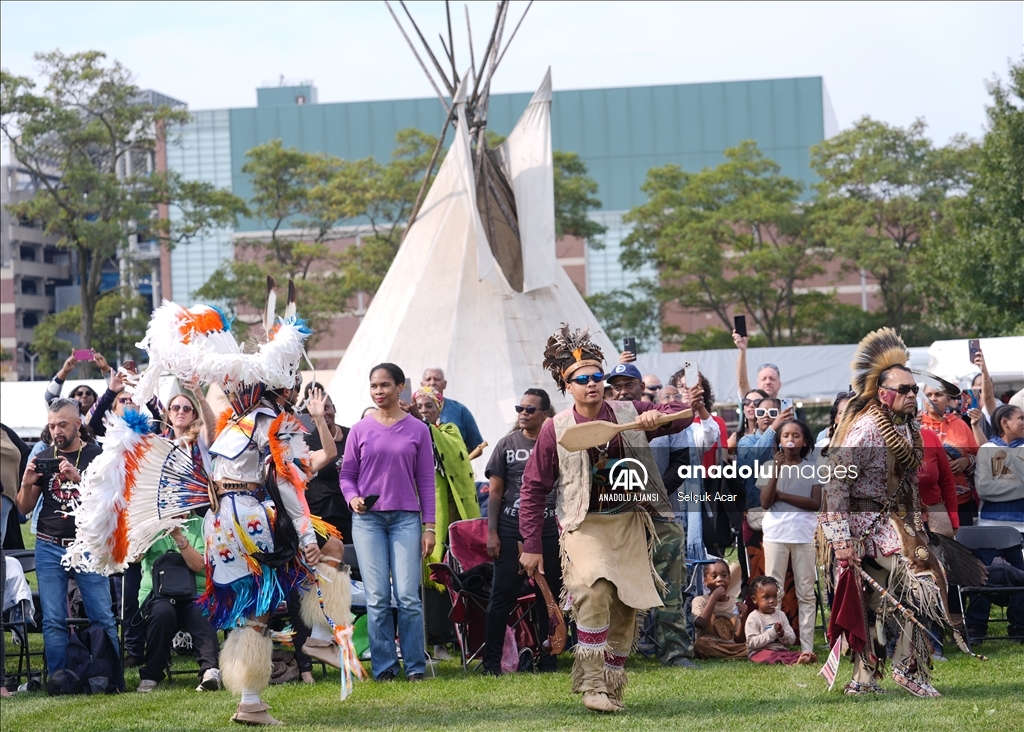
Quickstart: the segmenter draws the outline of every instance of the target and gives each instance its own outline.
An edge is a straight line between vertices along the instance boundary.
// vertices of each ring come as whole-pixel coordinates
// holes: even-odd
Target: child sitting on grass
[[[780,590],[778,581],[770,576],[758,576],[749,582],[749,591],[758,609],[748,615],[745,625],[746,643],[750,660],[756,663],[772,664],[781,663],[788,665],[814,663],[818,658],[811,652],[792,651],[788,648],[796,642],[795,634],[786,616],[778,607],[778,601]]]
[[[704,584],[710,594],[694,597],[691,606],[695,631],[694,652],[696,657],[701,659],[718,658],[739,660],[747,658],[747,647],[742,641],[746,609],[729,596],[730,572],[728,564],[722,560],[704,566],[703,574]]]

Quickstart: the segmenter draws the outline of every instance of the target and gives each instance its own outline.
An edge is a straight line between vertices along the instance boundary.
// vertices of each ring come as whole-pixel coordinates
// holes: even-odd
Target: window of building
[[[38,313],[34,312],[24,312],[22,318],[22,323],[24,328],[34,328],[39,324],[40,318]]]
[[[26,295],[37,295],[38,293],[36,280],[31,278],[21,279],[21,294]]]
[[[36,247],[29,245],[22,245],[19,249],[19,258],[23,261],[37,261],[37,256]]]

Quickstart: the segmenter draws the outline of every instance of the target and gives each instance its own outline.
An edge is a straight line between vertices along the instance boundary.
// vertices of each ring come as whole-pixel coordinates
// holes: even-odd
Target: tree
[[[232,311],[262,309],[266,296],[265,283],[268,273],[280,281],[294,279],[305,316],[316,337],[357,292],[375,293],[397,251],[403,230],[401,223],[408,218],[436,139],[413,129],[399,131],[391,162],[382,165],[371,158],[348,162],[323,153],[309,153],[286,147],[277,139],[250,149],[242,171],[251,177],[254,191],[250,214],[260,222],[269,234],[242,239],[235,259],[224,263],[196,293],[199,298],[228,302]],[[368,222],[372,233],[361,238],[360,245],[337,251],[330,243],[340,237],[336,229],[342,225]]]
[[[31,200],[9,206],[15,216],[39,222],[48,235],[59,237],[58,246],[73,251],[81,293],[79,331],[83,348],[94,344],[94,327],[101,290],[103,268],[112,258],[128,256],[129,242],[157,240],[168,247],[218,226],[230,224],[241,207],[238,199],[207,184],[181,181],[175,173],[156,171],[153,162],[158,138],[168,124],[188,119],[187,111],[144,103],[130,72],[117,62],[104,66],[105,54],[95,51],[65,55],[58,51],[35,55],[48,81],[41,93],[34,93],[35,81],[3,71],[0,80],[0,129],[9,144],[14,161],[34,174],[43,187]],[[180,214],[172,219],[157,215],[160,203]]]
[[[752,140],[725,151],[725,163],[696,173],[687,173],[675,164],[650,170],[642,187],[649,200],[629,212],[623,219],[636,225],[623,242],[622,264],[633,270],[647,263],[657,267],[661,278],[653,293],[660,302],[716,315],[727,330],[732,330],[732,308],[741,308],[764,335],[769,345],[798,342],[832,297],[798,285],[823,271],[819,254],[808,251],[803,238],[805,222],[799,207],[800,183],[780,174],[778,164],[764,157]]]
[[[843,259],[842,272],[864,270],[878,282],[886,323],[898,329],[920,322],[929,288],[928,270],[936,264],[928,254],[929,243],[951,224],[950,215],[959,197],[969,188],[972,147],[964,137],[955,138],[949,146],[937,149],[925,135],[926,125],[920,118],[905,129],[863,117],[853,127],[813,147],[811,165],[820,178],[811,214],[814,241]]]
[[[97,299],[94,314],[95,333],[90,346],[97,352],[103,355],[114,365],[118,356],[139,355],[135,344],[142,339],[146,331],[148,320],[147,300],[126,287],[121,287],[101,294]],[[80,305],[74,305],[43,319],[35,329],[31,348],[33,352],[39,355],[39,372],[55,373],[71,353],[74,344],[66,336],[77,331],[82,317]]]
[[[1009,83],[1005,86],[997,80],[988,86],[993,102],[987,109],[988,127],[980,148],[973,186],[954,214],[958,227],[955,236],[944,236],[937,244],[932,258],[938,272],[933,284],[936,295],[936,306],[944,320],[974,336],[1024,335],[1024,61],[1011,65]]]
[[[621,343],[624,337],[635,337],[638,352],[646,352],[658,343],[661,333],[661,311],[660,304],[653,296],[653,283],[642,281],[631,291],[618,290],[606,293],[598,293],[585,298],[588,305],[613,343]]]
[[[608,228],[589,218],[587,214],[589,210],[601,208],[601,202],[596,196],[598,185],[596,181],[588,175],[586,164],[577,153],[555,150],[553,156],[556,237],[575,236],[585,240],[589,245],[599,249],[602,245],[597,238]]]

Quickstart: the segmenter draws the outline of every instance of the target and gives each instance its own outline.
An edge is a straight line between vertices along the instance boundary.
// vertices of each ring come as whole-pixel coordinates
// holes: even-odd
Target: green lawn
[[[569,694],[569,656],[563,656],[561,671],[552,675],[513,675],[495,679],[462,672],[456,662],[441,663],[437,678],[419,684],[359,682],[349,700],[340,703],[337,672],[312,687],[292,684],[270,688],[265,696],[275,715],[296,730],[400,729],[621,730],[766,730],[788,732],[802,730],[931,731],[1020,730],[1024,713],[1021,695],[1024,676],[1024,650],[1019,644],[989,641],[982,648],[991,658],[984,664],[956,652],[936,669],[935,684],[945,695],[937,700],[916,699],[896,689],[890,680],[884,684],[891,693],[875,698],[845,698],[838,689],[850,676],[851,666],[844,659],[836,689],[829,693],[814,667],[764,667],[744,662],[703,662],[701,671],[666,669],[644,659],[631,659],[626,713],[602,717],[583,710],[578,697]],[[190,673],[146,696],[130,693],[118,696],[49,698],[42,692],[0,700],[0,727],[5,732],[41,732],[107,730],[192,730],[239,729],[228,721],[237,701],[226,692],[200,694],[192,690],[196,681]],[[137,685],[137,672],[128,671],[129,690]]]

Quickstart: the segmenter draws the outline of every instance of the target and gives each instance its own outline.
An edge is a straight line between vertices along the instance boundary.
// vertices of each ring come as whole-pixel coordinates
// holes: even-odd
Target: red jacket
[[[958,501],[954,478],[948,459],[939,436],[932,429],[923,428],[921,433],[924,450],[924,458],[918,472],[919,488],[922,505],[944,504],[954,530],[959,528]]]

